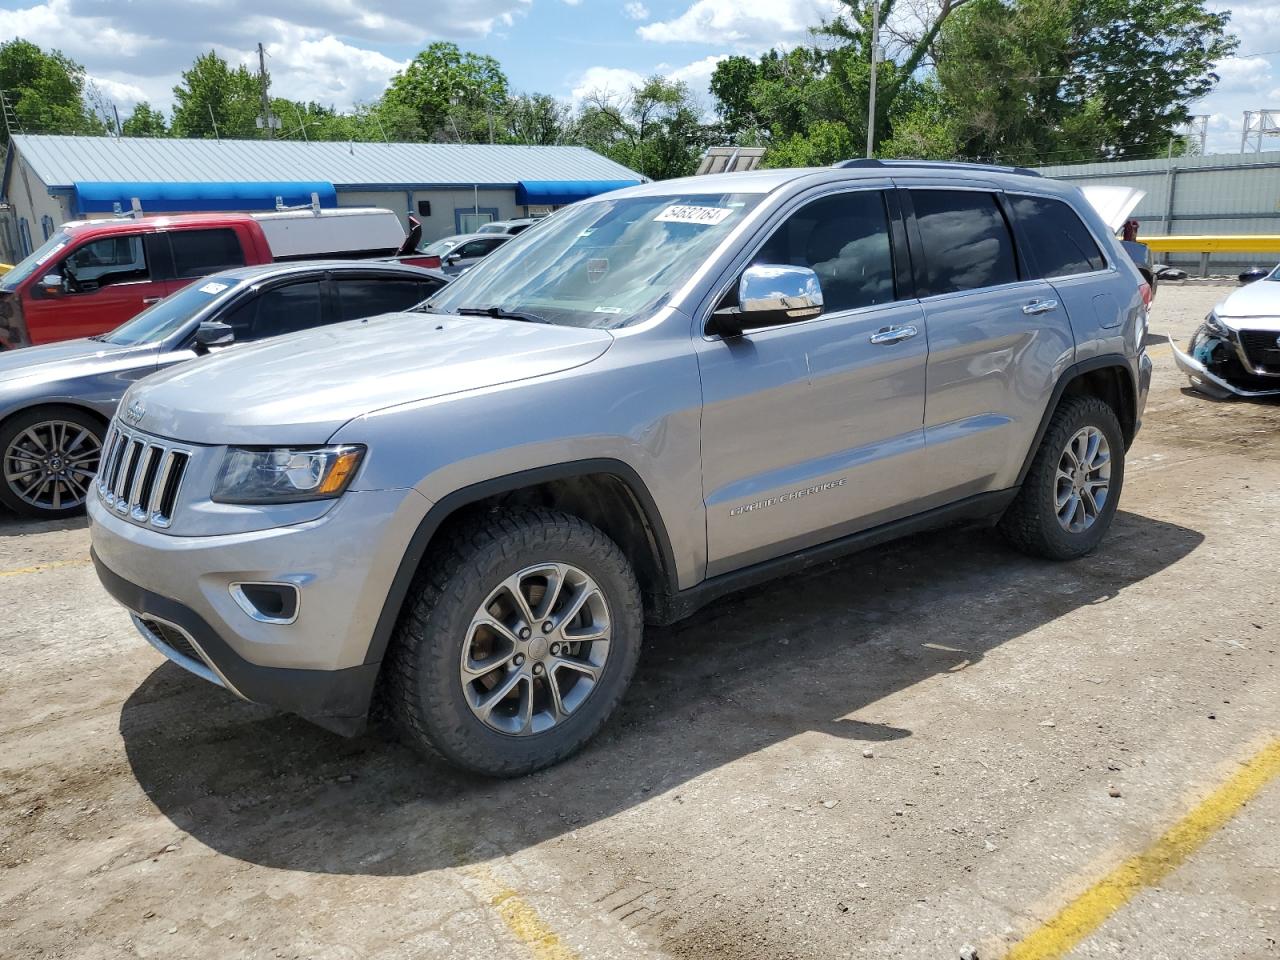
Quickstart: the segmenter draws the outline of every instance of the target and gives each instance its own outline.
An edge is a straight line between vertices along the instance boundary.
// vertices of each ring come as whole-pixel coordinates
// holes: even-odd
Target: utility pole
[[[866,154],[866,158],[872,158],[874,151],[876,106],[879,53],[879,12],[880,0],[872,0],[872,28],[870,40],[870,70]]]
[[[260,41],[257,45],[258,49],[260,68],[260,79],[262,110],[262,122],[268,140],[273,138],[272,120],[268,90],[268,78],[265,66],[265,53],[263,45]]]

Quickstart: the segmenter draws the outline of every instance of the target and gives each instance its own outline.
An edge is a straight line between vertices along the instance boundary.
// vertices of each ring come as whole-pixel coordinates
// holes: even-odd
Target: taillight
[[[1153,301],[1154,296],[1152,288],[1150,284],[1144,281],[1140,286],[1140,293],[1145,307],[1149,309]]]

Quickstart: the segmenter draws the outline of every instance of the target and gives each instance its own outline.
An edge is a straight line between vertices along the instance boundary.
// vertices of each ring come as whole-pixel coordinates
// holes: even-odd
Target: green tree
[[[504,141],[512,143],[535,145],[556,145],[572,140],[575,133],[571,108],[554,97],[546,94],[533,93],[514,96],[507,101],[504,112]]]
[[[432,139],[454,142],[488,142],[497,137],[508,95],[508,81],[494,57],[461,51],[454,43],[434,42],[416,56],[405,69],[393,77],[378,107],[402,126],[412,117],[420,134]]]
[[[685,84],[654,75],[621,99],[605,93],[590,94],[583,102],[578,121],[578,138],[581,143],[654,180],[688,175],[694,172],[699,158],[711,139]]]
[[[192,66],[182,73],[180,83],[173,88],[175,102],[171,127],[174,135],[181,137],[243,139],[261,138],[266,134],[256,125],[261,113],[261,81],[242,64],[233,70],[214,50],[197,57]]]
[[[101,119],[93,114],[85,104],[86,76],[82,66],[56,50],[48,52],[27,41],[16,39],[0,44],[0,90],[4,91],[22,130],[29,133],[102,135],[106,129]],[[7,144],[7,131],[0,127],[0,144]]]
[[[170,133],[163,112],[154,108],[146,100],[137,104],[130,116],[122,122],[122,135],[129,137],[164,137]]]

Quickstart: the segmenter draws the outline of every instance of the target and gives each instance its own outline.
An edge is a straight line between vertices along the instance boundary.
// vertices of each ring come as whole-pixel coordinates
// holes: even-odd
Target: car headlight
[[[229,449],[215,483],[212,498],[216,502],[249,504],[284,503],[340,497],[353,477],[365,451],[360,444],[312,448]]]
[[[1216,336],[1226,338],[1230,338],[1230,330],[1217,316],[1215,312],[1211,311],[1206,318],[1203,324],[1204,329],[1208,332]]]

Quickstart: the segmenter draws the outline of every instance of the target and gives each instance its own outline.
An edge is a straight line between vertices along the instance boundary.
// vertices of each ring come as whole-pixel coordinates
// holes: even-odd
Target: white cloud
[[[625,14],[631,19],[638,21],[644,21],[649,19],[650,12],[647,6],[643,3],[637,1],[625,3],[624,10]]]
[[[393,75],[404,68],[407,64],[392,59],[377,51],[350,45],[331,35],[313,39],[295,38],[266,45],[273,95],[299,100],[346,106],[357,102],[371,100],[379,96]],[[248,62],[253,65],[257,59],[251,56]]]
[[[719,63],[728,58],[728,54],[711,55],[679,68],[670,68],[665,65],[659,68],[668,79],[685,83],[695,92],[702,92],[708,88],[711,77]]]
[[[1218,93],[1243,92],[1254,92],[1262,89],[1271,76],[1271,66],[1266,58],[1254,56],[1245,58],[1231,57],[1217,63],[1215,70],[1221,79],[1216,89]]]
[[[686,11],[674,19],[647,24],[637,28],[637,34],[646,41],[662,43],[705,43],[710,39],[745,50],[762,50],[786,42],[806,38],[810,30],[839,12],[841,5],[834,0],[775,0],[767,4],[744,4],[736,0],[696,0]]]
[[[625,96],[635,87],[641,85],[645,79],[642,74],[628,69],[599,66],[593,66],[584,71],[573,85],[571,99],[576,102],[587,96],[595,94],[618,97]]]

